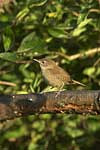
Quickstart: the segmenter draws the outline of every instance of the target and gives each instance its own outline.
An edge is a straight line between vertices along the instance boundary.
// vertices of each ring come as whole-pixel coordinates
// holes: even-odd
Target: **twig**
[[[70,56],[65,54],[61,52],[51,52],[51,51],[46,54],[55,54],[60,56],[71,61],[76,60],[74,59],[79,59],[85,57],[87,57],[93,55],[97,53],[100,53],[100,48],[93,48],[95,49],[91,49],[87,51],[76,54]],[[16,61],[6,60],[7,61],[12,63],[19,64],[24,64],[29,63],[30,64],[34,62],[31,60],[22,60],[18,61],[20,60]],[[37,56],[37,57],[41,57],[39,56],[41,55]],[[2,58],[4,60],[6,59]]]
[[[71,61],[79,58],[87,57],[93,55],[97,53],[100,53],[100,48],[93,48],[95,49],[91,49],[87,51],[76,54],[70,56],[62,53],[61,52],[57,52],[55,53]]]
[[[15,86],[17,85],[14,83],[9,82],[5,81],[0,81],[1,86],[2,85]]]
[[[93,66],[97,66],[100,62],[100,58],[98,59],[97,59]]]
[[[15,61],[16,64],[28,64],[29,63],[30,64],[34,62],[31,60],[23,60],[21,61]]]

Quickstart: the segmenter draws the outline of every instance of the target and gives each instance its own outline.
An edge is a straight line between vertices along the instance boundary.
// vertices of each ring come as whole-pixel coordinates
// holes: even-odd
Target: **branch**
[[[56,97],[57,93],[58,92],[51,92],[35,94],[36,93],[31,94],[27,94],[17,95],[18,94],[12,95],[0,95],[0,120],[4,120],[11,119],[18,117],[22,117],[38,113],[42,114],[43,113],[68,113],[87,114],[91,114],[95,115],[100,114],[100,90],[94,91],[84,91],[86,90],[80,91],[72,91],[68,90],[70,91],[62,91]]]
[[[93,48],[95,49],[91,49],[87,51],[76,54],[70,56],[62,53],[61,52],[57,52],[55,53],[71,61],[79,58],[83,58],[84,56],[87,57],[93,55],[97,53],[100,53],[100,48]]]
[[[16,86],[16,84],[11,82],[4,81],[0,81],[1,86],[2,85],[15,86]]]

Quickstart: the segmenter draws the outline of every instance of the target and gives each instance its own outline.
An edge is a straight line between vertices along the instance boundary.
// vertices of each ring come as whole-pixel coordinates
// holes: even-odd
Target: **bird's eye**
[[[45,62],[47,61],[42,61],[43,64],[47,63]]]

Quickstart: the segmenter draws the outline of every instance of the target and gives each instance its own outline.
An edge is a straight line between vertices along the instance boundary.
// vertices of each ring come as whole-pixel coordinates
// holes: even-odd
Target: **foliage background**
[[[17,84],[14,87],[0,84],[0,94],[10,94],[15,93],[19,94],[23,93],[38,92],[42,91],[49,86],[42,80],[39,65],[32,61],[33,58],[42,58],[46,56],[55,60],[59,62],[59,65],[68,70],[71,74],[73,78],[87,85],[86,89],[95,90],[100,88],[100,51],[94,54],[93,55],[92,50],[100,48],[100,5],[98,0],[82,0],[78,1],[70,0],[55,0],[57,1],[49,0],[10,0],[0,1],[0,81],[6,81]],[[0,123],[0,149],[5,150],[5,149],[10,150],[14,149],[25,150],[25,149],[32,150],[42,150],[46,149],[51,150],[51,149],[64,150],[69,149],[67,150],[94,149],[98,149],[100,145],[100,117],[90,116],[84,116],[61,114],[47,114],[43,115],[36,115],[10,121]],[[91,50],[91,55],[85,55],[81,58],[72,60],[68,59],[72,55],[85,52]],[[78,85],[75,89],[82,89]]]

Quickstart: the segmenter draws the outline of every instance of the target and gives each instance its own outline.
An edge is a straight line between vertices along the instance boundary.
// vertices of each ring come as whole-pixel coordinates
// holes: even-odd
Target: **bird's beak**
[[[40,65],[40,61],[36,59],[32,59],[35,61],[39,63]]]

